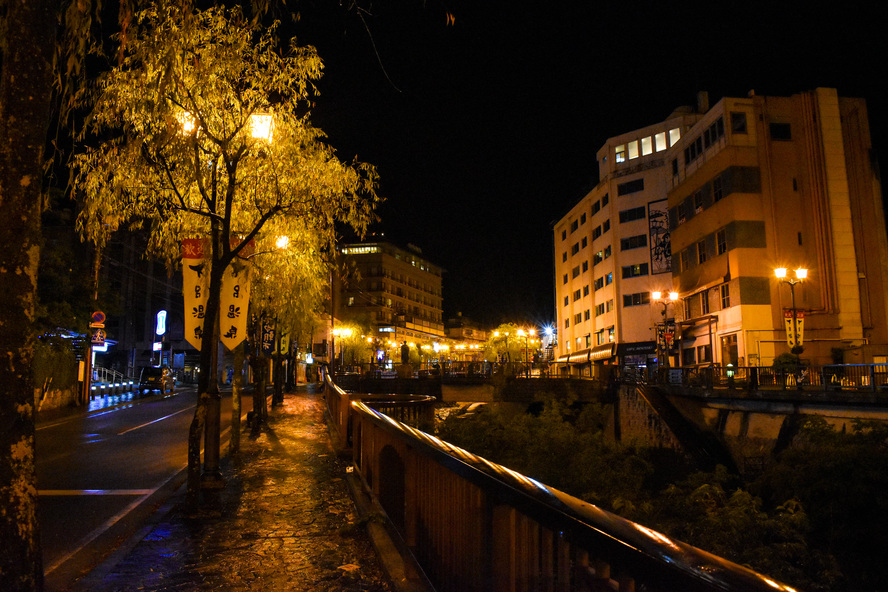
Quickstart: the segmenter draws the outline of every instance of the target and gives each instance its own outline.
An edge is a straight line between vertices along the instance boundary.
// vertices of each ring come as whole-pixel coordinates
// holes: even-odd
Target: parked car
[[[155,390],[159,390],[163,394],[167,392],[172,392],[175,388],[175,377],[170,368],[166,367],[143,367],[140,374],[139,391],[143,392]]]

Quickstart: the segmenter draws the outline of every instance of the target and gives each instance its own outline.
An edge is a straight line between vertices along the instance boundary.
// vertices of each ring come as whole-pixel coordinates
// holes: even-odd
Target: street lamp
[[[525,343],[525,376],[529,377],[528,353],[529,345],[528,347],[529,339],[535,336],[536,330],[531,328],[526,331],[523,329],[518,329],[517,334],[520,337],[524,337]]]
[[[663,306],[662,312],[664,332],[663,335],[663,349],[664,357],[663,368],[667,371],[670,365],[669,360],[670,356],[669,352],[672,335],[667,332],[667,310],[669,303],[675,304],[679,298],[679,294],[673,291],[666,294],[660,291],[652,291],[651,296],[651,301]],[[658,362],[659,364],[659,358],[660,342],[659,335],[657,332]]]
[[[796,278],[787,278],[787,269],[782,267],[774,270],[776,276],[780,282],[790,285],[791,301],[791,347],[790,351],[797,356],[804,350],[800,342],[800,334],[798,326],[798,313],[795,301],[794,288],[796,284],[800,283],[806,279],[808,270],[800,267],[794,271]]]

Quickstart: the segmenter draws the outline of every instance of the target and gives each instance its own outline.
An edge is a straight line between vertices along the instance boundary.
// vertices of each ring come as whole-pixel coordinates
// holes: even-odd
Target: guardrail
[[[765,576],[627,520],[459,448],[387,416],[345,393],[326,377],[326,397],[334,423],[352,444],[353,465],[367,488],[374,495],[432,583],[441,592],[483,591],[506,592],[528,591],[568,592],[611,588],[620,592],[677,590],[738,592],[794,590]]]

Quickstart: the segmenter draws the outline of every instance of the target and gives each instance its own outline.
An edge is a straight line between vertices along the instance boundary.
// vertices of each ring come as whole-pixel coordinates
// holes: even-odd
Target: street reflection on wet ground
[[[226,484],[215,509],[200,517],[187,516],[183,508],[184,494],[181,490],[168,506],[172,509],[121,559],[107,562],[71,589],[96,592],[125,591],[240,590],[337,591],[389,592],[393,590],[382,570],[364,526],[360,523],[345,479],[346,463],[332,451],[323,415],[323,397],[310,386],[285,397],[284,405],[270,413],[268,430],[253,440],[245,432],[241,442],[241,454],[222,463]]]

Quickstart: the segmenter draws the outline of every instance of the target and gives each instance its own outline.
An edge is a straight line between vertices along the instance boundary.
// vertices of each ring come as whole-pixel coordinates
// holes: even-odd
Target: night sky
[[[837,4],[826,7],[789,3],[722,3],[483,0],[401,0],[364,3],[365,12],[353,9],[349,0],[301,0],[298,42],[315,45],[327,65],[313,117],[344,161],[355,157],[376,165],[381,176],[380,194],[386,198],[375,229],[399,244],[416,244],[428,259],[444,268],[444,318],[462,314],[490,326],[506,321],[544,324],[554,321],[553,272],[551,226],[599,180],[595,154],[607,138],[661,121],[678,106],[695,104],[697,91],[708,91],[712,105],[724,96],[746,96],[751,88],[759,95],[787,95],[821,86],[837,88],[840,95],[867,98],[875,148],[884,167],[888,137],[888,82],[885,75],[887,3]]]

